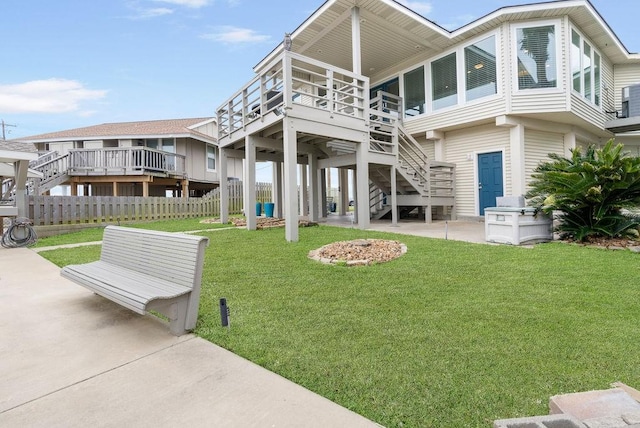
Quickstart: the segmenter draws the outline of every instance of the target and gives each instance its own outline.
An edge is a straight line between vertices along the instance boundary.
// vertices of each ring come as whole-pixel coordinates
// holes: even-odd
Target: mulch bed
[[[324,246],[318,249],[310,251],[308,256],[313,259],[324,263],[351,266],[369,265],[387,262],[395,259],[403,255],[407,251],[407,247],[399,241],[376,239],[358,239],[356,240],[335,242]]]

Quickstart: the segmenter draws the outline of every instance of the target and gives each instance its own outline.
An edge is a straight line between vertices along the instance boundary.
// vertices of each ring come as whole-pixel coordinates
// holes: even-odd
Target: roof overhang
[[[403,65],[408,67],[446,51],[461,42],[499,27],[507,22],[518,22],[536,19],[551,19],[566,16],[609,58],[615,63],[626,62],[640,62],[640,55],[629,53],[612,30],[588,0],[560,0],[506,7],[497,10],[456,30],[451,32],[392,0],[328,0],[297,28],[291,33],[292,51],[352,71],[352,9],[357,5],[360,17],[362,73],[375,81],[375,76],[384,77],[391,70],[396,70]],[[253,68],[258,73],[283,51],[285,45],[281,43]]]
[[[0,162],[7,163],[13,163],[19,161],[27,161],[36,160],[38,157],[37,153],[22,152],[16,151],[0,150]]]
[[[190,138],[208,143],[216,144],[217,139],[198,132],[192,132],[165,134],[133,134],[111,135],[101,135],[77,137],[70,136],[50,138],[34,139],[23,139],[23,141],[35,144],[42,143],[46,143],[70,141],[89,141],[112,140],[124,140],[147,139],[178,138]]]

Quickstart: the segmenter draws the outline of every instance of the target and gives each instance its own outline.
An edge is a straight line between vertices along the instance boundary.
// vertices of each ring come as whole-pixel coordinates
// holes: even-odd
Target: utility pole
[[[6,127],[17,127],[17,125],[5,123],[4,119],[2,119],[0,123],[1,123],[2,131],[2,140],[5,141],[6,141]]]

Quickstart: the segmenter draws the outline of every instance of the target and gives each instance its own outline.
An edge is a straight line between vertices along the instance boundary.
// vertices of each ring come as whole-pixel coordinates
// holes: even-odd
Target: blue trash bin
[[[274,203],[267,202],[264,207],[265,211],[265,216],[268,217],[274,217]]]
[[[262,212],[262,204],[259,202],[257,202],[256,205],[256,216],[261,216]]]

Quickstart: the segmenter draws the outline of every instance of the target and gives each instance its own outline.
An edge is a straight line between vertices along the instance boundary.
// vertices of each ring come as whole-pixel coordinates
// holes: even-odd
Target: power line
[[[6,141],[6,132],[7,134],[6,128],[9,127],[18,127],[16,126],[18,125],[5,123],[4,119],[2,119],[0,123],[1,123],[2,131],[2,140],[5,141]]]

